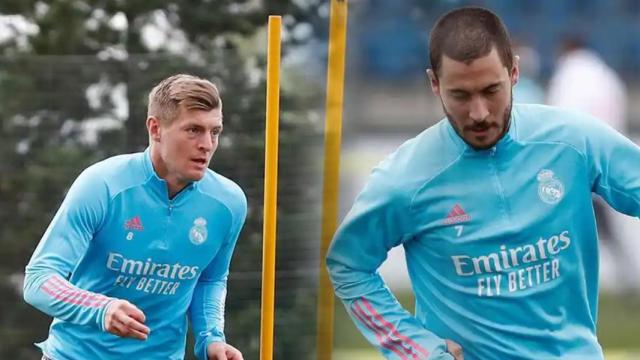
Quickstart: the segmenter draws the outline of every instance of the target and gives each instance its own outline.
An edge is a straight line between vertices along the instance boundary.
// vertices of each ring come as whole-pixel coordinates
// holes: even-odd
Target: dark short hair
[[[511,69],[513,65],[513,52],[509,36],[504,24],[496,14],[489,10],[478,7],[464,7],[450,11],[438,19],[431,31],[429,41],[429,47],[431,67],[437,76],[441,66],[443,56],[462,62],[469,63],[476,59],[488,55],[495,46],[503,64],[507,69]]]

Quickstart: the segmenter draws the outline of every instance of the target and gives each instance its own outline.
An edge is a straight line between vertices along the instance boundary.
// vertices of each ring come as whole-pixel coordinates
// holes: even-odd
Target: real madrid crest
[[[196,245],[199,245],[205,242],[207,238],[206,220],[201,217],[194,220],[194,224],[189,232],[189,238],[192,243]]]
[[[553,171],[547,169],[543,169],[538,173],[537,177],[538,183],[538,194],[541,200],[546,203],[551,204],[556,204],[563,198],[565,189],[563,183],[554,177]]]

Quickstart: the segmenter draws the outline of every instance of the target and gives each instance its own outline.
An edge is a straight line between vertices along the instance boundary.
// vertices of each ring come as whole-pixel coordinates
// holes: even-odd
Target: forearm
[[[329,261],[328,266],[337,295],[343,302],[347,311],[362,334],[373,345],[388,359],[436,359],[440,360],[453,359],[447,352],[445,341],[423,327],[419,321],[402,307],[386,286],[380,276],[376,273],[371,273],[347,268],[343,265]]]
[[[225,342],[224,327],[224,311],[226,295],[226,280],[210,281],[201,281],[196,285],[190,310],[191,322],[195,338],[195,345],[194,349],[196,356],[200,359],[207,360],[206,351],[208,345],[213,342]]]
[[[115,299],[99,294],[81,289],[73,285],[59,274],[54,272],[45,272],[41,271],[35,272],[27,270],[24,282],[24,297],[25,301],[43,312],[55,318],[76,324],[96,326],[104,331],[104,317],[107,305]]]

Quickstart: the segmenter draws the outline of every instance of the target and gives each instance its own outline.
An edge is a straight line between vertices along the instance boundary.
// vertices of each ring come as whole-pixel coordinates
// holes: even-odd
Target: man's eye
[[[199,133],[199,129],[197,128],[188,128],[187,131],[189,134],[195,134]]]
[[[452,96],[454,99],[459,100],[464,100],[468,98],[468,95],[464,93],[453,93]]]
[[[491,88],[490,88],[486,90],[485,91],[486,94],[491,94],[489,95],[496,94],[499,90],[499,88],[497,87],[493,87]]]

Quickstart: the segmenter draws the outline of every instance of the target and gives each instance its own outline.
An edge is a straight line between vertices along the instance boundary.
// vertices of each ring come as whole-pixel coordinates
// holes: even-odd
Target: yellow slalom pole
[[[340,156],[342,121],[346,40],[347,12],[347,0],[332,0],[330,11],[330,26],[327,81],[324,166],[322,219],[321,240],[321,262],[319,280],[317,317],[317,360],[330,360],[332,356],[333,344],[334,300],[333,289],[324,262],[332,238],[337,226]]]
[[[280,62],[281,26],[281,16],[269,16],[268,23],[268,35],[266,101],[266,133],[265,156],[264,203],[263,246],[262,291],[261,318],[261,335],[260,360],[271,360],[273,355],[274,310],[275,284],[276,238],[277,202],[279,115]]]

